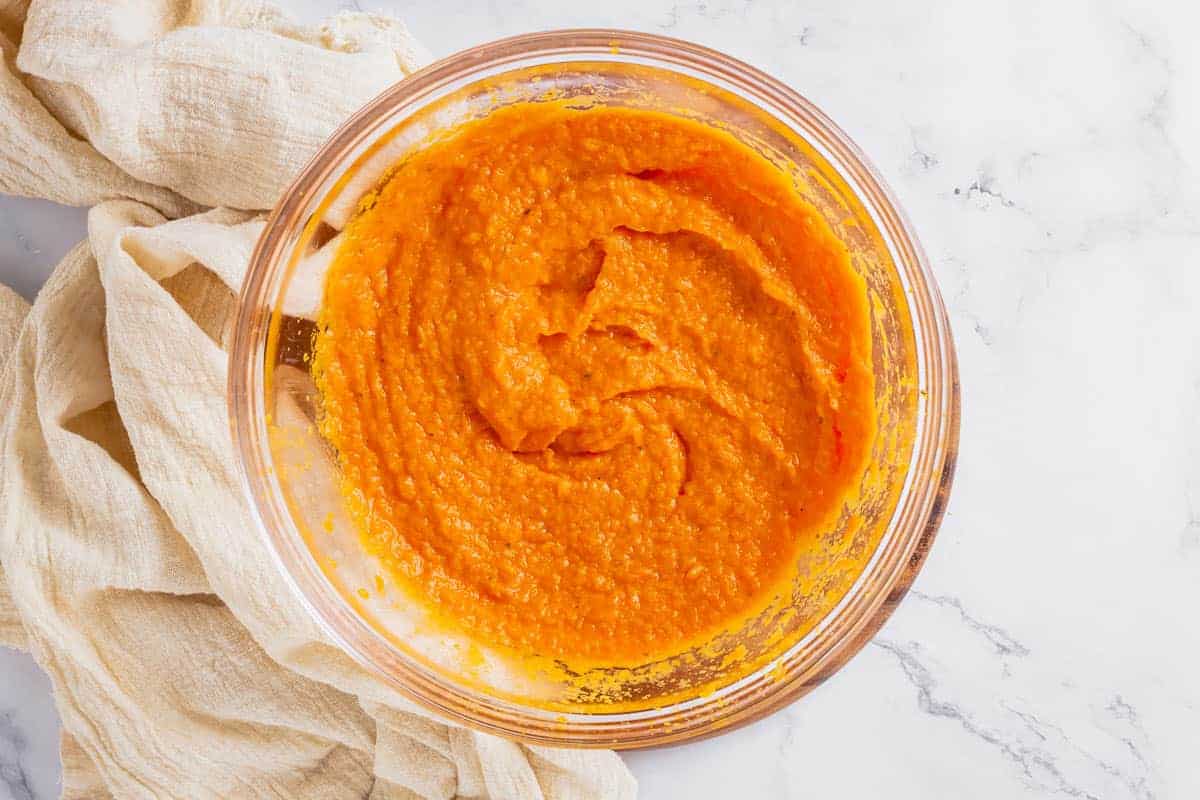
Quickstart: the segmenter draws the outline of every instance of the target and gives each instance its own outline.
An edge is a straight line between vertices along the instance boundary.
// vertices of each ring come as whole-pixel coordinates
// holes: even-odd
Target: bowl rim
[[[960,406],[957,361],[948,317],[926,257],[912,227],[882,176],[848,135],[813,104],[778,79],[719,51],[680,39],[619,29],[589,28],[528,33],[480,44],[437,61],[386,89],[337,129],[284,191],[256,243],[240,293],[229,350],[227,398],[232,437],[241,482],[253,517],[281,574],[307,612],[342,650],[405,697],[471,728],[531,743],[561,746],[635,748],[675,744],[713,736],[760,719],[808,693],[848,662],[889,618],[922,567],[945,511],[957,458]],[[794,130],[803,122],[803,137],[838,172],[872,218],[899,273],[913,324],[919,385],[916,430],[907,475],[890,522],[871,559],[838,604],[815,627],[771,663],[708,696],[641,711],[615,714],[561,713],[511,703],[464,686],[453,686],[393,647],[348,607],[315,567],[303,540],[273,483],[265,420],[266,344],[274,302],[269,290],[287,264],[286,247],[318,191],[328,192],[330,177],[394,122],[398,110],[417,110],[429,98],[518,67],[576,61],[634,63],[671,70],[731,91]],[[803,664],[788,664],[789,655],[816,637],[830,640]],[[392,653],[385,663],[364,644],[372,639]],[[314,603],[313,594],[321,596],[324,608]]]

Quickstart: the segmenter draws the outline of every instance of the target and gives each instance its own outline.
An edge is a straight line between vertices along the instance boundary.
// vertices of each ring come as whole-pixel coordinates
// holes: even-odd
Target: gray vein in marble
[[[1148,737],[1141,723],[1140,716],[1132,705],[1125,701],[1121,695],[1117,694],[1105,708],[1113,720],[1126,723],[1139,738],[1146,742]],[[1119,739],[1126,747],[1134,758],[1149,770],[1149,761],[1129,736],[1120,735]]]
[[[791,754],[795,752],[799,739],[794,709],[785,710],[781,715],[783,722],[783,730],[777,747],[778,757],[773,777],[773,796],[780,797],[788,797],[788,788],[790,783],[788,773],[788,766],[792,760]]]
[[[1029,786],[1062,792],[1068,796],[1096,800],[1100,798],[1069,782],[1058,768],[1052,755],[1025,747],[1019,747],[1004,740],[999,734],[976,723],[972,716],[953,702],[938,700],[933,696],[939,685],[932,673],[919,659],[920,645],[914,641],[904,645],[884,639],[875,639],[874,645],[892,654],[898,661],[906,677],[917,690],[917,702],[920,710],[929,715],[958,722],[965,732],[996,748],[1003,756],[1020,768]],[[1048,776],[1053,782],[1039,781],[1040,774]]]
[[[1137,121],[1148,130],[1152,138],[1165,152],[1170,162],[1169,168],[1157,170],[1150,173],[1166,180],[1168,187],[1159,186],[1156,180],[1149,178],[1151,193],[1156,202],[1157,218],[1184,215],[1183,229],[1190,235],[1200,235],[1200,223],[1193,209],[1190,213],[1180,201],[1180,193],[1189,185],[1182,180],[1182,176],[1191,172],[1190,165],[1182,149],[1172,136],[1168,128],[1174,105],[1174,88],[1177,78],[1175,65],[1149,35],[1128,21],[1122,21],[1121,25],[1143,59],[1153,65],[1162,76],[1153,88],[1145,110]],[[1151,219],[1151,226],[1157,228],[1158,219]]]
[[[1025,247],[1021,250],[1028,257],[1053,260],[1068,254],[1088,255],[1103,247],[1117,242],[1134,243],[1148,236],[1179,237],[1187,239],[1200,238],[1200,221],[1193,222],[1185,220],[1177,223],[1164,223],[1166,215],[1162,213],[1149,217],[1142,210],[1130,213],[1099,215],[1085,220],[1081,235],[1058,246]],[[1046,231],[1046,237],[1051,239],[1051,233]]]
[[[1058,741],[1069,747],[1109,775],[1125,784],[1131,790],[1131,797],[1153,800],[1154,794],[1147,786],[1146,774],[1132,778],[1113,765],[1078,746],[1059,725],[1040,719],[1035,713],[1020,711],[1001,701],[1000,706],[1020,719],[1029,729],[1043,741],[1049,741],[1048,731],[1056,735]],[[1136,762],[1145,768],[1149,764],[1139,750],[1128,737],[1117,737],[1130,751]],[[1130,706],[1129,713],[1136,714]]]
[[[998,655],[1028,656],[1031,651],[1001,627],[980,621],[967,612],[959,598],[944,595],[933,596],[911,589],[910,595],[930,603],[955,610],[964,624],[985,637],[993,646]]]
[[[1127,721],[1136,726],[1139,726],[1139,719],[1135,709],[1119,695],[1116,695],[1106,709],[1115,719]]]
[[[1143,742],[1147,741],[1148,737],[1141,724],[1140,717],[1135,708],[1127,702],[1119,694],[1104,708],[1114,720],[1128,723],[1128,725]],[[1138,763],[1149,773],[1150,767],[1149,761],[1143,754],[1130,736],[1120,735],[1119,739]],[[1143,777],[1142,784],[1146,781]]]
[[[991,346],[995,341],[989,328],[983,325],[979,319],[973,315],[971,315],[973,323],[973,329],[985,346]]]
[[[25,252],[31,255],[38,255],[41,253],[40,249],[33,246],[30,242],[27,236],[22,233],[17,233],[16,236],[17,241]]]
[[[673,29],[678,25],[680,9],[678,4],[673,4],[667,13],[667,21],[658,25],[658,27],[667,30]]]
[[[716,7],[705,0],[698,0],[698,2],[688,4],[682,3],[673,3],[667,13],[667,22],[658,24],[661,29],[672,29],[678,26],[681,14],[706,20],[713,21],[728,17],[737,16],[746,19],[752,5],[751,0],[742,0],[736,10],[728,5],[716,4]]]
[[[1182,154],[1167,132],[1166,123],[1171,104],[1171,90],[1174,77],[1174,69],[1170,60],[1158,49],[1150,38],[1142,31],[1125,21],[1122,25],[1145,58],[1158,65],[1163,73],[1162,86],[1153,93],[1148,110],[1142,115],[1141,120],[1159,135],[1176,160],[1182,161]]]
[[[1029,176],[1032,172],[1034,163],[1046,155],[1036,150],[1030,150],[1018,158],[1016,164],[1016,172],[1018,176],[1024,177]]]
[[[1027,215],[1031,214],[1030,210],[1009,197],[1001,190],[998,180],[989,167],[981,167],[978,171],[976,177],[965,189],[957,186],[953,188],[953,194],[967,200],[975,200],[980,202],[985,209],[992,200],[999,203],[1002,207],[1015,210]]]
[[[916,127],[910,125],[909,129],[912,151],[909,157],[910,162],[917,167],[920,171],[927,172],[935,168],[940,162],[936,155],[920,142],[923,137]]]
[[[34,800],[34,796],[24,764],[23,756],[27,745],[23,734],[14,722],[11,710],[0,714],[0,781],[7,789],[13,800]]]
[[[1032,788],[1090,800],[1111,797],[1110,793],[1096,793],[1095,769],[1125,790],[1122,795],[1137,800],[1154,800],[1155,794],[1149,783],[1154,769],[1143,751],[1148,740],[1135,707],[1118,693],[1102,708],[1105,717],[1121,727],[1116,733],[1109,726],[1093,722],[1129,754],[1123,765],[1079,744],[1060,724],[1027,708],[1029,700],[1023,697],[1018,704],[1001,695],[992,702],[967,698],[977,706],[972,709],[950,695],[955,690],[938,677],[935,668],[954,678],[954,667],[941,665],[932,653],[927,657],[920,643],[879,638],[872,643],[896,658],[907,680],[917,689],[917,708],[930,716],[956,721],[965,732],[988,745],[1018,768],[1024,782]],[[946,595],[931,595],[915,590],[910,593],[915,599],[953,612],[966,628],[986,640],[994,653],[1006,660],[999,673],[1006,679],[1011,676],[1006,657],[1022,659],[1031,655],[1031,650],[1000,626],[983,621],[969,612],[959,598]]]
[[[967,308],[967,300],[969,296],[971,283],[970,273],[964,260],[950,255],[944,261],[959,273],[960,281],[959,286],[948,305],[951,312],[956,315],[964,318],[971,323],[972,328],[986,347],[993,346],[995,339],[991,330],[978,315]]]
[[[1022,721],[1027,729],[1037,737],[1041,741],[1045,742],[1048,738],[1046,734],[1041,730],[1041,724],[1034,714],[1022,711],[1014,708],[1001,700],[999,705]]]

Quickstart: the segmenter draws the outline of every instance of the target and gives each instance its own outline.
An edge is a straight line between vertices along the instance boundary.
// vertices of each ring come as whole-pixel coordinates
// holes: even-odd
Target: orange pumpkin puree
[[[862,477],[875,426],[868,295],[841,242],[780,169],[726,132],[663,112],[529,103],[496,111],[407,156],[363,203],[345,230],[326,281],[313,367],[322,400],[320,429],[337,451],[347,499],[366,545],[413,597],[482,643],[571,662],[633,663],[683,650],[764,607],[790,582],[805,547],[814,548]]]

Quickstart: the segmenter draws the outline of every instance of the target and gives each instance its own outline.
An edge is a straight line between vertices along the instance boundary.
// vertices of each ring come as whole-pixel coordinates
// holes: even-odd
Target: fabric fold
[[[221,0],[149,0],[98,9],[95,0],[58,0],[32,3],[16,62],[42,103],[75,134],[82,137],[114,165],[143,183],[171,188],[199,205],[269,209],[292,177],[331,132],[366,101],[417,68],[422,52],[399,23],[372,15],[343,13],[316,30],[289,25],[277,11],[257,3],[232,3]]]
[[[21,297],[8,287],[0,285],[0,385],[7,383],[9,359],[15,348],[15,344],[21,327],[29,311],[29,304]],[[21,649],[27,649],[27,643],[21,620],[10,594],[5,576],[4,560],[0,557],[0,644]]]

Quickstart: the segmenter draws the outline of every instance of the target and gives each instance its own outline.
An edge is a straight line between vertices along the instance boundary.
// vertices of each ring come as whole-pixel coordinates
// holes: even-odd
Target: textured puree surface
[[[404,159],[347,226],[327,278],[314,359],[323,433],[337,450],[345,494],[366,545],[411,595],[486,644],[567,660],[631,663],[678,652],[763,607],[789,583],[804,548],[815,546],[861,478],[875,426],[868,299],[844,246],[778,168],[728,134],[692,120],[640,109],[573,109],[545,102],[500,109]]]

